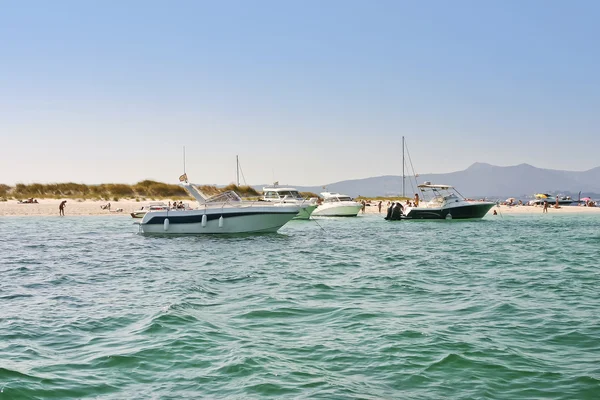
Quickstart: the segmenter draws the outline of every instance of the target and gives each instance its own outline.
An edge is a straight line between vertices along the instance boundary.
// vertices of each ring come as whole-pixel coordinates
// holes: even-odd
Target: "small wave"
[[[247,357],[239,361],[232,362],[217,369],[217,373],[228,375],[247,376],[256,373],[264,371],[264,363],[251,357]]]
[[[250,393],[266,396],[278,396],[287,395],[295,393],[299,393],[298,388],[292,388],[284,386],[279,384],[271,383],[261,383],[253,385],[244,388]]]
[[[298,308],[280,308],[272,310],[263,309],[250,311],[238,316],[238,318],[251,319],[261,319],[284,318],[288,318],[302,316],[307,316],[320,315],[338,311],[340,309],[333,307],[324,307],[320,308],[312,308],[308,309]]]
[[[214,278],[214,277],[209,279],[210,282],[225,283],[233,283],[246,281],[255,279],[255,277],[250,274],[248,274],[248,275],[236,277],[226,278]]]
[[[0,300],[12,300],[22,298],[29,298],[34,297],[30,294],[18,293],[16,294],[0,296]]]
[[[15,370],[0,367],[0,381],[11,379],[35,380],[40,379],[32,375],[31,375]]]
[[[439,360],[432,363],[426,367],[425,371],[428,372],[443,369],[449,368],[458,369],[464,368],[468,365],[474,363],[466,357],[455,353],[449,353]]]
[[[331,290],[334,288],[324,283],[319,283],[310,285],[309,284],[309,288],[315,289],[326,290]]]

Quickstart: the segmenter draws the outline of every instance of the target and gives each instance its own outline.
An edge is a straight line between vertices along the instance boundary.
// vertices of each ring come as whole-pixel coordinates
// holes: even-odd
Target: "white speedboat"
[[[447,185],[435,185],[427,182],[418,186],[419,190],[423,193],[423,197],[427,197],[430,192],[431,201],[421,203],[417,206],[409,206],[404,208],[404,217],[401,219],[482,219],[487,213],[496,203],[481,201],[471,201],[466,199],[451,186]]]
[[[263,187],[263,201],[276,202],[288,204],[295,204],[300,206],[301,208],[297,215],[292,219],[298,219],[305,220],[309,219],[311,215],[317,207],[317,198],[304,199],[295,188],[287,187],[281,187],[277,185],[272,186]]]
[[[362,207],[361,203],[354,201],[349,196],[337,193],[324,192],[320,194],[323,197],[323,201],[312,214],[314,216],[326,216],[331,217],[335,216],[338,217],[343,216],[354,217],[358,214]]]
[[[186,182],[182,186],[199,202],[199,207],[195,209],[183,209],[151,211],[147,212],[139,224],[139,228],[142,233],[161,234],[203,234],[275,232],[298,214],[300,206],[294,204],[276,203],[269,203],[254,201],[244,201],[233,191],[226,192],[209,198],[196,187]]]
[[[535,194],[535,199],[531,203],[534,205],[542,205],[546,202],[548,202],[549,206],[553,206],[557,204],[560,205],[570,205],[574,202],[570,196],[553,196],[549,194],[543,193]]]

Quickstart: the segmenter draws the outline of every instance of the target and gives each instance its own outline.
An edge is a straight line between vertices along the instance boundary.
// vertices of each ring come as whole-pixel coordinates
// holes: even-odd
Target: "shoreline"
[[[169,203],[172,199],[164,200],[160,199],[147,201],[125,200],[113,201],[66,199],[65,216],[95,216],[99,215],[124,216],[131,218],[130,213],[152,203],[159,202]],[[59,205],[63,199],[41,199],[37,198],[38,203],[29,203],[21,204],[14,200],[10,200],[5,202],[0,202],[0,216],[59,216]],[[111,205],[110,210],[100,208],[109,203]]]
[[[110,202],[98,200],[87,200],[67,199],[65,211],[65,216],[98,216],[102,215],[125,216],[131,218],[130,213],[150,204],[158,202],[168,203],[173,199],[159,199],[147,201],[139,201],[132,199],[115,201],[111,201],[111,211],[100,208]],[[25,204],[19,204],[15,199],[0,203],[0,217],[15,216],[59,216],[59,205],[62,199],[37,199],[39,203]],[[492,216],[493,210],[497,210],[499,215],[543,215],[542,206],[512,206],[500,205],[500,207],[493,207],[486,216]],[[548,207],[548,215],[585,214],[600,214],[600,207],[566,206],[562,206],[557,209],[552,207]],[[369,214],[379,214],[377,201],[373,201],[371,206],[365,207],[365,213],[359,212],[359,216]],[[192,207],[197,207],[194,199],[183,202],[188,204]],[[387,208],[387,202],[383,202],[381,214],[385,215]]]

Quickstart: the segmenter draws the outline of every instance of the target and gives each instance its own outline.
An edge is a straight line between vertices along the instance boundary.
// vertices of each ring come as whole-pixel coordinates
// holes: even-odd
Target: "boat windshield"
[[[209,197],[206,201],[207,203],[230,202],[240,202],[243,200],[233,191],[229,191]]]
[[[266,191],[264,195],[265,200],[266,199],[302,199],[302,197],[297,190],[279,190],[277,191]]]
[[[332,196],[334,197],[329,197],[324,200],[324,202],[335,202],[348,201],[352,201],[352,199],[348,196]]]
[[[421,187],[422,201],[427,201],[428,198],[430,198],[428,205],[432,206],[436,206],[440,205],[445,201],[452,201],[452,202],[460,200],[464,198],[455,188],[439,185],[441,187],[433,187],[433,185],[429,187]]]
[[[279,192],[281,196],[290,198],[297,199],[301,198],[300,194],[296,191],[283,191]]]
[[[269,199],[279,199],[279,195],[278,192],[274,191],[268,191],[264,193],[264,198]]]

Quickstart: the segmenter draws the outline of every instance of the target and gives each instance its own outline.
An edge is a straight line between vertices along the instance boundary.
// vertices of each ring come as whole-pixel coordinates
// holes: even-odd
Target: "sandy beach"
[[[126,216],[130,217],[130,213],[142,207],[156,201],[143,201],[127,200],[111,201],[110,211],[100,207],[107,204],[108,201],[67,199],[65,211],[65,216],[82,216],[103,215]],[[39,203],[27,204],[20,204],[15,200],[11,200],[4,202],[0,202],[0,216],[46,216],[59,215],[59,205],[63,199],[37,199]],[[164,200],[165,204],[171,200]]]
[[[111,202],[111,211],[100,208],[108,203],[105,201],[68,199],[65,211],[65,216],[86,216],[101,215],[128,216],[132,212],[156,201],[119,200]],[[38,204],[19,204],[15,199],[0,203],[0,216],[46,216],[59,215],[59,205],[62,199],[38,199]],[[489,211],[488,216],[496,209],[500,215],[526,214],[534,215],[542,213],[542,206],[508,206],[502,205]],[[550,207],[547,215],[582,214],[600,214],[600,207],[563,206],[557,209]],[[377,202],[373,201],[371,206],[366,207],[365,214],[378,214]],[[386,212],[388,202],[383,202],[381,214]],[[196,206],[195,200],[186,201],[192,207]],[[157,200],[168,204],[169,199]]]

